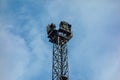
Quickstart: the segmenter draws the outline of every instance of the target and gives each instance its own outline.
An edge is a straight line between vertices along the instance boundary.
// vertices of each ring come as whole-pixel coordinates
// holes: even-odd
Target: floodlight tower
[[[59,25],[59,29],[57,31],[56,28],[55,24],[52,24],[54,23],[48,25],[47,27],[47,31],[48,37],[50,42],[53,43],[53,50],[52,65],[52,80],[69,80],[69,76],[68,65],[68,53],[67,42],[72,38],[71,25],[68,23],[64,21],[61,21]]]

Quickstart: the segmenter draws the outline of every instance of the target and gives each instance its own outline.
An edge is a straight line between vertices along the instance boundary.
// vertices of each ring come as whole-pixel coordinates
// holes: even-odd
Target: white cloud
[[[3,25],[0,24],[0,66],[1,64],[0,69],[0,80],[16,80],[23,74],[25,69],[26,69],[26,66],[29,62],[29,52],[25,44],[25,43],[24,39],[21,38],[17,36],[12,35],[8,30],[9,26],[10,26],[9,24],[5,25],[1,24]]]
[[[0,66],[0,80],[27,80],[31,78],[39,75],[40,77],[42,72],[43,74],[43,70],[45,71],[49,71],[49,70],[44,68],[44,66],[51,64],[48,62],[44,63],[47,57],[48,60],[49,50],[46,45],[44,41],[42,39],[44,38],[45,34],[42,34],[44,33],[39,31],[42,31],[37,29],[41,29],[37,27],[40,26],[38,22],[31,17],[32,16],[22,17],[25,15],[19,15],[18,19],[19,18],[23,20],[27,18],[27,20],[23,26],[16,21],[16,18],[12,19],[12,18],[9,17],[8,19],[5,18],[9,16],[3,17],[5,16],[0,15],[1,16],[0,23]],[[17,22],[17,26],[16,24]]]
[[[119,73],[120,75],[120,62],[119,64],[120,58],[120,53],[119,55],[120,49],[120,48],[119,44],[113,52],[109,52],[113,54],[106,56],[103,57],[105,58],[101,57],[101,60],[99,57],[98,61],[95,61],[97,62],[93,65],[99,68],[95,68],[94,66],[95,70],[95,74],[96,72],[94,79],[92,80],[97,80],[95,79],[99,80],[103,79],[101,80],[119,80],[120,78]]]

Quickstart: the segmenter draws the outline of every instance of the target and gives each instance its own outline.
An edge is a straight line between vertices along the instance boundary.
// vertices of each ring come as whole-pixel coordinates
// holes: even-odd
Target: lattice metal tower
[[[61,21],[59,25],[59,29],[57,31],[56,28],[55,24],[53,24],[53,23],[47,26],[47,31],[48,37],[50,42],[53,43],[53,55],[52,59],[53,57],[52,64],[52,80],[69,80],[69,76],[68,65],[68,53],[67,42],[72,38],[71,25],[68,23],[64,21]]]

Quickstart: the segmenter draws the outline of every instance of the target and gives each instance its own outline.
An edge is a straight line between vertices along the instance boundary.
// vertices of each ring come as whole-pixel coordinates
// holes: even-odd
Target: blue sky
[[[52,44],[48,42],[46,31],[47,24],[54,23],[58,26],[60,21],[64,20],[72,24],[73,37],[69,43],[69,72],[70,80],[120,80],[120,75],[119,77],[120,71],[120,0],[0,0],[0,80],[51,80],[52,48]]]

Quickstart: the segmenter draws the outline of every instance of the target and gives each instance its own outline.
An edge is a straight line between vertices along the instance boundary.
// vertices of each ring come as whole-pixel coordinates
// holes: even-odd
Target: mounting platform
[[[58,36],[62,42],[61,46],[62,45],[63,45],[67,42],[72,38],[71,25],[64,21],[61,21],[59,27],[59,28],[57,31],[56,28],[55,24],[53,24],[53,23],[47,26],[47,31],[48,37],[50,42],[57,44],[58,44]]]

